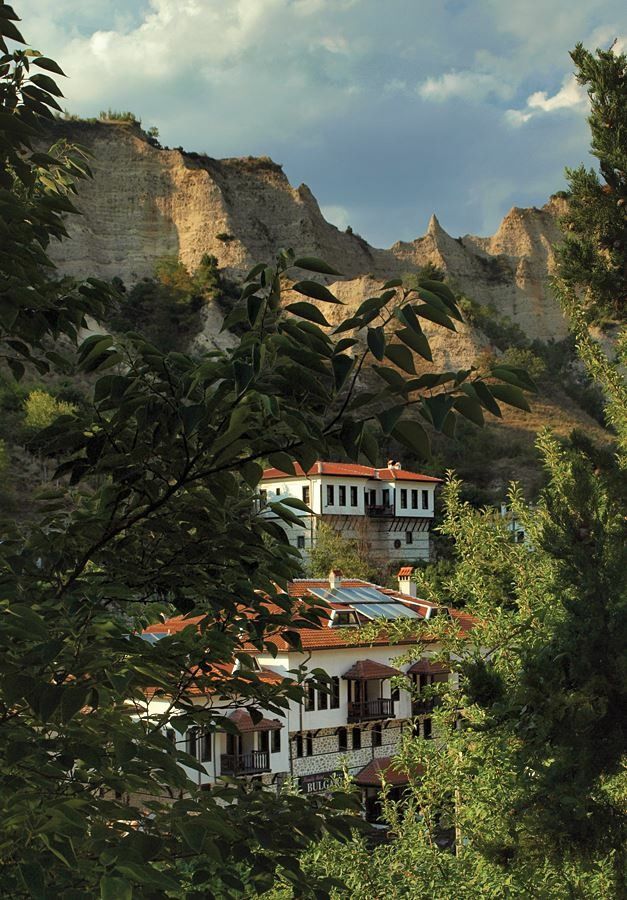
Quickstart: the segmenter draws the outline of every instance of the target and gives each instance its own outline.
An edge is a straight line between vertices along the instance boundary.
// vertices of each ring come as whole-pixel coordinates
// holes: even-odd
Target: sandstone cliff
[[[279,166],[268,159],[243,158],[222,160],[154,146],[138,127],[125,124],[69,122],[55,125],[56,137],[64,136],[83,144],[93,154],[94,181],[81,183],[78,203],[83,215],[68,222],[71,239],[53,248],[53,255],[61,271],[78,276],[88,273],[107,278],[119,276],[128,283],[153,273],[156,260],[167,254],[177,254],[192,271],[206,252],[214,255],[230,275],[240,275],[256,261],[270,259],[279,247],[292,246],[297,252],[318,254],[343,272],[346,280],[336,290],[358,303],[369,290],[366,276],[385,278],[416,270],[430,262],[444,269],[451,281],[479,303],[490,304],[520,325],[530,338],[561,338],[567,331],[559,309],[547,288],[553,264],[552,245],[560,237],[555,215],[560,211],[555,200],[542,209],[511,209],[494,236],[453,238],[443,230],[434,214],[425,235],[411,242],[400,242],[385,250],[372,247],[358,235],[343,233],[325,220],[311,191],[304,185],[293,188]],[[448,349],[449,356],[467,356],[468,346]]]

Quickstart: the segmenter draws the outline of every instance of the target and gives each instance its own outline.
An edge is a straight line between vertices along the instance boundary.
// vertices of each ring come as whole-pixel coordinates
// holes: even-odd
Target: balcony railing
[[[388,698],[379,698],[371,700],[356,702],[352,702],[348,704],[348,721],[352,722],[390,718],[394,718],[394,701]]]
[[[221,754],[221,772],[225,775],[231,775],[252,774],[270,771],[269,751],[254,750],[243,754]]]
[[[394,517],[394,507],[388,504],[382,505],[367,504],[365,508],[366,515],[373,517]]]

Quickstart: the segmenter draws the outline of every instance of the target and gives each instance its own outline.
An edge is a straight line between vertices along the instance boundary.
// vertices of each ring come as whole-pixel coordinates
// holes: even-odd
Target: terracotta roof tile
[[[363,680],[386,679],[398,675],[402,675],[401,671],[388,665],[369,659],[364,659],[356,662],[353,665],[342,677],[347,680]]]
[[[272,720],[264,718],[255,723],[252,718],[249,711],[244,709],[238,709],[229,715],[230,721],[236,725],[241,734],[245,733],[278,730],[283,727],[282,723],[277,719]]]
[[[343,477],[362,477],[382,481],[418,481],[434,483],[440,483],[442,479],[400,469],[390,468],[378,468],[355,464],[317,461],[314,465],[309,468],[306,473],[298,463],[294,462],[295,475],[291,475],[276,468],[269,468],[263,471],[262,480],[268,480],[282,478],[313,476],[320,475]]]
[[[450,669],[444,665],[427,659],[421,659],[414,663],[408,670],[407,674],[446,674],[450,673]]]
[[[354,778],[355,783],[362,786],[374,786],[379,787],[384,779],[386,783],[394,786],[398,786],[409,783],[409,776],[407,771],[400,770],[396,766],[396,762],[390,757],[381,757],[373,760],[364,767]],[[412,770],[412,774],[423,775],[424,769],[422,766],[418,765]]]
[[[404,566],[399,569],[397,576],[399,578],[410,578],[414,571],[414,567],[410,566]]]

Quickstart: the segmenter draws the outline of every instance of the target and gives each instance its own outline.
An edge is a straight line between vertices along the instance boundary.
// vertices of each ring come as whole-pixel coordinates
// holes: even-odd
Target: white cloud
[[[343,230],[350,224],[350,217],[348,209],[340,205],[323,205],[321,209],[322,214],[326,220],[337,227],[338,229]]]
[[[569,75],[564,78],[561,88],[552,97],[545,91],[537,91],[531,94],[527,99],[525,108],[521,110],[510,109],[505,112],[505,118],[508,123],[515,126],[519,126],[527,122],[536,115],[543,113],[551,113],[558,110],[572,110],[578,112],[586,111],[588,104],[587,92],[584,87],[578,83],[574,75]]]
[[[459,98],[476,101],[484,99],[490,95],[495,95],[500,97],[509,95],[510,89],[506,83],[500,80],[492,74],[467,70],[465,71],[451,71],[437,77],[430,77],[416,87],[418,94],[424,99],[436,102],[444,102],[453,98]]]

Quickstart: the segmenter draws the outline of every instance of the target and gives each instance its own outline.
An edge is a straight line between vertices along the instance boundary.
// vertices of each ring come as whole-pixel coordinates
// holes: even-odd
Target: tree
[[[377,460],[380,429],[425,453],[428,435],[412,411],[450,433],[459,414],[477,419],[481,406],[498,413],[497,384],[483,387],[475,371],[414,376],[411,348],[428,357],[429,347],[418,320],[424,316],[452,329],[459,313],[449,289],[438,283],[407,292],[394,280],[331,333],[320,307],[303,299],[283,305],[286,289],[322,304],[338,302],[319,277],[337,273],[322,261],[281,250],[274,264],[257,264],[246,277],[240,301],[223,326],[233,331],[233,347],[198,357],[164,352],[136,334],[119,340],[103,332],[78,341],[87,316],[102,322],[113,300],[108,286],[92,278],[78,284],[57,278],[46,252],[50,239],[65,237],[64,215],[73,213],[74,177],[88,177],[83,153],[68,145],[40,153],[61,90],[47,72],[62,74],[56,63],[32,50],[7,50],[6,39],[23,44],[12,7],[0,2],[0,156],[1,160],[0,351],[17,380],[33,366],[44,378],[51,367],[90,374],[94,389],[89,403],[56,419],[38,438],[59,464],[53,478],[60,486],[43,497],[33,522],[7,530],[0,544],[1,627],[0,632],[0,786],[2,888],[9,896],[100,896],[107,898],[174,896],[245,896],[267,887],[278,871],[305,890],[324,890],[325,880],[303,879],[297,855],[315,837],[347,834],[353,802],[337,794],[328,805],[226,783],[207,794],[187,778],[179,763],[198,765],[163,735],[164,721],[146,715],[145,695],[157,689],[172,699],[169,718],[181,732],[194,724],[209,732],[226,727],[211,707],[189,703],[191,686],[216,692],[234,704],[281,714],[291,698],[300,698],[303,675],[272,686],[215,667],[236,659],[244,646],[266,647],[276,629],[288,625],[296,643],[298,623],[320,621],[316,605],[292,610],[292,601],[276,588],[299,572],[299,560],[278,524],[258,512],[258,487],[264,462],[291,472],[293,459],[307,469],[317,457]],[[141,627],[158,620],[165,607],[169,613],[200,615],[201,623],[153,644],[140,639]],[[522,374],[505,371],[502,401],[524,403]],[[373,355],[381,389],[365,395],[358,376]],[[271,504],[276,515],[293,525],[300,522],[287,501]],[[349,335],[367,327],[368,347]]]
[[[42,390],[34,390],[27,396],[25,403],[25,424],[31,428],[40,430],[49,427],[58,417],[63,415],[68,416],[75,412],[76,408],[70,403],[56,399]]]
[[[589,317],[597,318],[609,317],[624,320],[627,297],[627,270],[624,263],[627,246],[627,145],[625,138],[627,127],[627,55],[612,50],[597,50],[595,55],[578,44],[571,54],[577,70],[576,75],[579,83],[587,87],[592,110],[588,119],[592,135],[591,152],[599,161],[599,172],[583,167],[565,170],[569,186],[567,210],[561,222],[565,232],[565,240],[558,254],[559,278],[568,291],[578,295],[580,305]]]
[[[610,361],[588,331],[589,317],[608,312],[622,318],[627,264],[624,229],[625,161],[625,56],[598,50],[595,57],[579,45],[572,55],[580,82],[590,85],[593,145],[606,185],[602,188],[595,173],[572,172],[569,219],[572,225],[560,254],[554,287],[566,313],[581,360],[606,395],[606,416],[616,435],[616,453],[611,461],[578,437],[565,447],[547,431],[537,439],[548,481],[535,510],[526,509],[518,489],[512,488],[511,506],[530,539],[530,546],[516,544],[497,513],[476,511],[461,499],[461,483],[453,478],[445,488],[445,519],[441,530],[455,542],[457,566],[442,588],[447,601],[461,604],[475,618],[471,635],[459,634],[439,620],[421,630],[433,630],[445,644],[460,687],[448,691],[434,716],[443,746],[408,738],[398,763],[411,772],[420,763],[425,774],[410,781],[406,806],[387,805],[395,839],[386,847],[369,853],[361,838],[342,846],[327,838],[323,852],[310,851],[305,864],[318,874],[344,877],[358,896],[469,898],[478,896],[503,897],[602,898],[624,896],[627,781],[624,777],[627,613],[626,521],[627,387],[624,380],[625,328],[617,339],[617,361]],[[437,831],[444,824],[454,825],[458,836],[455,856],[436,850]]]
[[[338,569],[347,576],[355,578],[361,578],[368,581],[376,579],[377,571],[375,562],[369,555],[369,546],[361,544],[358,539],[348,539],[329,525],[321,523],[316,530],[316,539],[310,555],[309,571],[312,576],[318,578],[326,578],[332,569]]]

